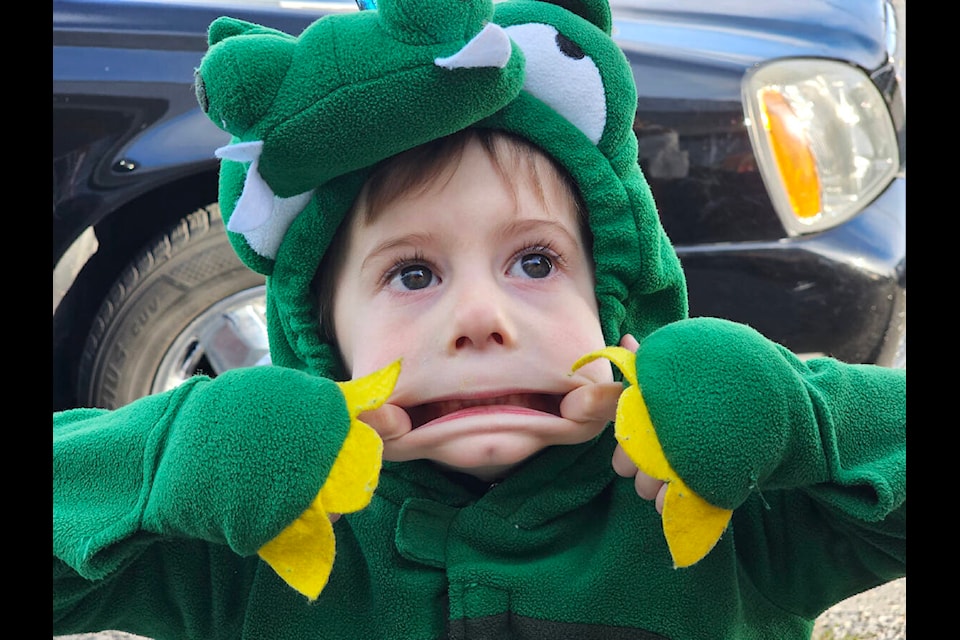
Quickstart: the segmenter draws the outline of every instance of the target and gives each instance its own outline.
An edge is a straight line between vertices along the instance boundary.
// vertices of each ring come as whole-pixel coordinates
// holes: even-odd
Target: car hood
[[[760,3],[744,0],[615,0],[610,4],[614,18],[613,35],[625,52],[710,66],[723,65],[743,69],[765,59],[798,56],[823,56],[847,60],[866,69],[877,69],[887,58],[886,0],[780,0]],[[271,26],[295,34],[321,15],[356,11],[356,3],[350,0],[288,3],[270,0],[54,0],[54,41],[85,33],[96,34],[100,46],[124,46],[127,39],[144,37],[193,42],[191,48],[205,49],[206,27],[218,16],[227,15]]]
[[[749,0],[689,1],[679,3],[674,0],[616,0],[612,4],[616,22],[616,37],[633,50],[693,60],[727,61],[733,64],[748,66],[764,59],[795,56],[826,56],[845,59],[868,69],[877,68],[886,58],[885,0],[807,0],[803,2],[754,2]]]

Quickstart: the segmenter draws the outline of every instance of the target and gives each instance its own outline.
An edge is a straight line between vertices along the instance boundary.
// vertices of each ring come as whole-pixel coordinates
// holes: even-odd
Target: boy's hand
[[[412,430],[412,424],[408,413],[401,406],[386,403],[380,407],[374,410],[361,413],[358,418],[375,430],[385,444],[385,459],[388,459],[386,443],[404,435]]]
[[[598,433],[610,422],[615,420],[618,401],[624,387],[620,382],[599,382],[578,387],[567,393],[562,400],[560,406],[560,416],[566,419],[589,426],[592,432]],[[629,338],[636,345],[636,341],[630,336],[624,336],[621,345]]]
[[[358,416],[360,421],[370,426],[384,442],[383,453],[383,460],[390,460],[389,449],[386,443],[405,434],[411,429],[410,418],[406,411],[394,404],[385,404],[372,411],[365,411]],[[342,514],[336,513],[329,513],[330,522],[337,522]]]
[[[603,429],[605,425],[615,419],[617,402],[623,387],[619,382],[605,382],[584,385],[573,390],[566,394],[560,403],[560,413],[563,418],[586,425],[592,423],[596,428],[591,431],[598,432]]]
[[[615,419],[618,400],[623,390],[623,386],[620,382],[585,385],[574,390],[565,396],[560,406],[561,414],[564,418],[583,423],[598,422],[605,424]],[[666,489],[666,483],[641,472],[618,443],[612,459],[612,466],[617,474],[625,478],[634,477],[637,494],[646,500],[655,500],[657,510],[661,513]],[[633,352],[640,346],[632,335],[628,334],[621,339],[620,346]]]
[[[342,396],[350,423],[335,459],[313,500],[298,518],[258,549],[258,555],[271,566],[284,581],[311,601],[315,600],[326,585],[335,557],[335,536],[331,523],[336,521],[341,513],[357,511],[367,506],[378,483],[382,457],[383,442],[370,426],[358,419],[362,412],[380,407],[393,392],[401,369],[401,364],[399,360],[359,379],[336,383]]]
[[[411,430],[412,426],[409,416],[405,410],[396,405],[385,404],[376,409],[361,413],[357,418],[375,430],[385,444],[383,458],[390,461],[388,442],[405,434]],[[330,523],[335,523],[342,515],[337,513],[329,513]]]
[[[395,405],[385,404],[376,409],[360,413],[358,419],[372,428],[380,437],[384,444],[383,458],[390,461],[388,442],[405,434],[411,430],[411,424],[409,416],[404,409]],[[338,513],[329,513],[328,515],[331,523],[335,523],[342,515]]]
[[[675,436],[674,428],[683,425],[694,430],[701,429],[704,421],[712,419],[708,413],[693,421],[675,401],[677,386],[690,387],[698,405],[720,394],[716,390],[709,393],[697,393],[703,386],[694,383],[701,378],[701,371],[715,365],[717,350],[703,347],[704,337],[709,338],[712,322],[734,326],[726,321],[709,319],[705,321],[680,321],[669,324],[648,336],[645,344],[633,350],[624,346],[611,346],[584,356],[573,365],[574,370],[601,357],[609,360],[618,368],[629,385],[619,398],[614,429],[616,439],[630,459],[645,473],[664,482],[662,487],[634,475],[636,492],[642,496],[664,491],[661,512],[665,538],[676,568],[689,566],[699,561],[715,546],[732,517],[732,509],[718,506],[708,501],[692,489],[667,459],[661,440],[653,423],[652,411],[644,394],[661,386],[661,395],[651,394],[658,403],[658,425],[667,436]],[[701,350],[695,363],[685,362],[689,379],[678,385],[675,371],[678,351]],[[734,374],[722,381],[735,388],[741,383]],[[742,429],[727,441],[733,447],[738,447]],[[693,458],[699,453],[701,441],[696,430]],[[621,459],[617,464],[623,473],[631,473],[631,466],[623,464]],[[727,405],[719,414],[729,421],[731,412]],[[743,417],[738,404],[733,412],[735,418]],[[743,354],[738,351],[727,355],[739,359]],[[650,384],[641,391],[641,379]],[[768,350],[759,356],[769,361]],[[678,411],[681,419],[670,421]]]
[[[662,514],[667,485],[664,481],[652,477],[639,470],[618,443],[613,456],[612,463],[615,473],[625,478],[634,477],[635,490],[639,496],[647,500],[654,500],[657,511]]]
[[[612,460],[612,465],[616,473],[622,477],[628,478],[633,477],[637,494],[647,500],[654,500],[657,511],[662,514],[663,505],[667,486],[663,481],[652,477],[639,470],[619,444],[617,444]],[[631,334],[625,334],[621,340],[620,346],[635,353],[640,344]]]

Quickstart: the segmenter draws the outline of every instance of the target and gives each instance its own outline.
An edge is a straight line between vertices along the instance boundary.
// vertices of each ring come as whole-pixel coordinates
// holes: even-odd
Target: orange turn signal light
[[[793,110],[788,100],[778,91],[768,89],[761,92],[760,101],[763,117],[763,125],[776,161],[777,168],[785,186],[793,212],[799,219],[808,220],[821,214],[820,182],[815,159],[802,123]]]

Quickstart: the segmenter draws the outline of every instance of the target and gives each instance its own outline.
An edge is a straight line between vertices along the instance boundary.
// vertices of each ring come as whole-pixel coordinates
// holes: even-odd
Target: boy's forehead
[[[357,198],[353,220],[366,227],[382,220],[384,211],[412,202],[454,196],[458,190],[476,183],[484,184],[484,194],[504,193],[511,197],[515,205],[520,198],[532,195],[544,209],[567,208],[575,199],[574,187],[553,159],[538,148],[510,137],[495,134],[486,145],[474,136],[467,137],[465,143],[435,157],[414,156],[404,163],[404,155],[394,158],[382,174],[372,176]]]

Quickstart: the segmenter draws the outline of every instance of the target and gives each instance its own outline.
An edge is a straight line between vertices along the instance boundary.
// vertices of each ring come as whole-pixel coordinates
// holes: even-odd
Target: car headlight
[[[898,171],[899,155],[896,133],[886,104],[879,91],[862,70],[849,64],[827,59],[784,59],[763,64],[750,71],[742,81],[746,123],[762,176],[787,233],[793,236],[822,230],[836,225],[855,215],[885,188]]]

